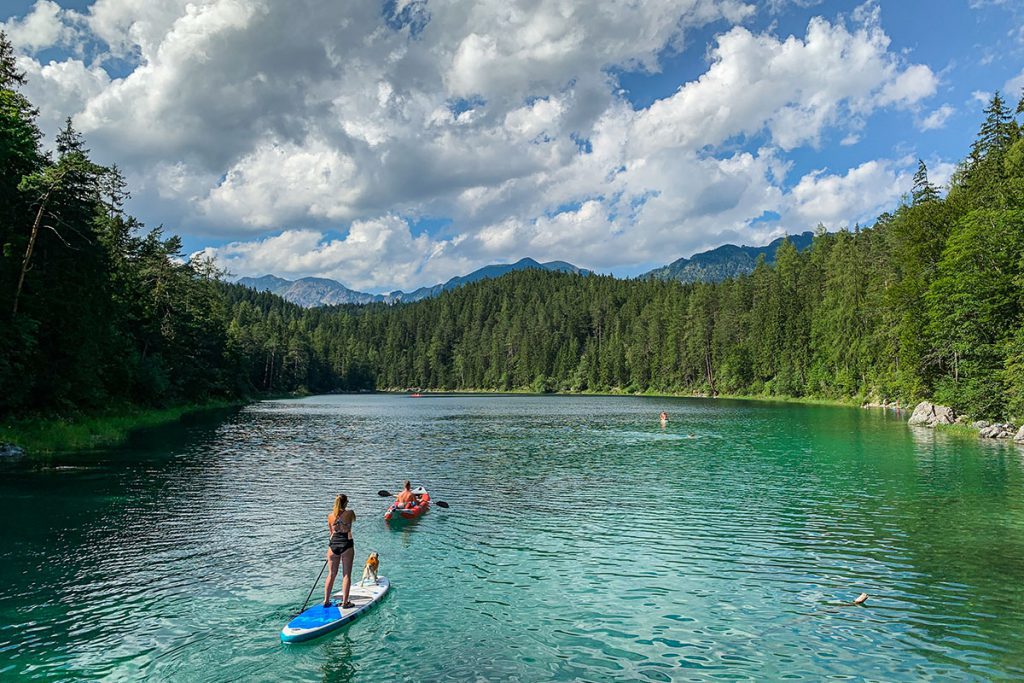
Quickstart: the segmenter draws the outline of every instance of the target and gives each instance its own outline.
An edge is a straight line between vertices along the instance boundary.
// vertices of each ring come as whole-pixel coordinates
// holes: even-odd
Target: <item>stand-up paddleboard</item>
[[[350,600],[355,607],[344,609],[340,608],[340,593],[336,593],[333,597],[336,601],[326,608],[319,604],[307,609],[292,619],[281,631],[281,641],[286,642],[300,642],[318,637],[336,629],[354,620],[373,606],[388,592],[390,585],[388,578],[379,577],[376,584],[361,585],[357,582],[353,583],[350,592]]]

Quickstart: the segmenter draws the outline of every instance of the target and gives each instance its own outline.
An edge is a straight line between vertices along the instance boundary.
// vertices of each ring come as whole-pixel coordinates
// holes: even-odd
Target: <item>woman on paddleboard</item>
[[[325,585],[324,607],[330,607],[330,598],[340,563],[342,567],[342,608],[350,608],[354,606],[349,600],[354,554],[354,543],[352,533],[352,524],[356,518],[355,512],[346,509],[348,499],[345,494],[338,494],[335,499],[333,509],[327,520],[330,531],[329,546],[327,553],[327,559],[330,570]]]

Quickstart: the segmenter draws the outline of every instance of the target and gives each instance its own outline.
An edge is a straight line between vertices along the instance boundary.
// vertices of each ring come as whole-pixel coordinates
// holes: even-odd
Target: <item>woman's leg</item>
[[[339,562],[342,558],[329,549],[327,552],[327,559],[329,566],[329,572],[325,584],[325,592],[324,603],[325,605],[329,603],[332,589],[338,572]]]
[[[354,546],[345,551],[341,557],[343,579],[342,577],[342,604],[348,604],[351,585],[351,577],[354,560]]]

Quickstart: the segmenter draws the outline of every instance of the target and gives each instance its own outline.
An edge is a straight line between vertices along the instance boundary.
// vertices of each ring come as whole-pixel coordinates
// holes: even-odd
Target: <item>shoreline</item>
[[[124,445],[135,431],[171,424],[189,416],[211,411],[238,408],[250,404],[255,399],[238,399],[185,404],[164,408],[128,408],[124,410],[70,418],[62,417],[40,417],[5,420],[0,426],[0,444],[12,444],[22,449],[25,457],[32,457],[70,451],[83,451]]]
[[[62,452],[84,451],[124,445],[135,431],[172,424],[189,416],[211,411],[242,407],[258,401],[307,397],[307,393],[255,395],[244,399],[222,400],[153,409],[129,408],[100,414],[72,417],[41,417],[12,419],[0,423],[0,444],[12,444],[21,448],[30,457]],[[573,391],[538,392],[525,388],[506,390],[484,389],[426,390],[414,392],[407,389],[389,388],[372,391],[330,392],[358,395],[362,394],[407,395],[418,393],[424,395],[472,395],[577,396],[710,399],[831,406],[835,407],[892,409],[882,406],[865,404],[863,398],[836,399],[827,398],[731,394],[712,396],[681,392]]]
[[[865,405],[863,398],[834,399],[815,397],[803,397],[733,394],[720,394],[712,396],[691,393],[654,391],[648,392],[604,391],[560,391],[538,392],[523,388],[506,390],[484,389],[421,390],[417,391],[398,388],[377,389],[371,393],[395,395],[410,395],[416,393],[426,396],[433,395],[468,395],[472,394],[491,395],[578,396],[635,397],[664,398],[686,398],[708,400],[731,400],[819,405],[825,405],[837,407],[872,408],[883,409],[883,406]]]

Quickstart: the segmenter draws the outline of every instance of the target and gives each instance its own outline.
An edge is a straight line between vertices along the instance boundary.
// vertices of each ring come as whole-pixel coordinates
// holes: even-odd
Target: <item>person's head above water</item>
[[[405,480],[403,484],[404,490],[408,490],[407,491],[411,489],[411,483],[409,480]]]

